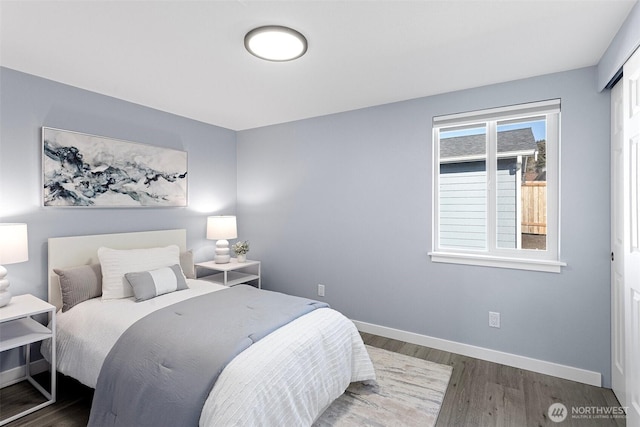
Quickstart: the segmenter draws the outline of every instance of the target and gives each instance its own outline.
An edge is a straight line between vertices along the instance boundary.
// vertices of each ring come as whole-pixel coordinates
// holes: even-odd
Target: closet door
[[[628,211],[624,207],[624,154],[623,150],[624,140],[623,85],[620,81],[611,91],[611,247],[612,251],[611,278],[611,346],[612,376],[612,388],[622,406],[625,406],[626,399],[625,362],[625,309],[624,298],[625,294],[624,281],[624,261],[623,250],[627,233],[625,233],[625,221],[624,214]]]
[[[637,50],[632,57],[628,60],[623,69],[623,85],[624,139],[623,143],[625,180],[623,190],[625,191],[624,198],[628,200],[624,204],[628,211],[625,228],[628,232],[628,242],[623,249],[624,259],[625,316],[626,376],[626,385],[627,427],[640,427],[640,50]]]

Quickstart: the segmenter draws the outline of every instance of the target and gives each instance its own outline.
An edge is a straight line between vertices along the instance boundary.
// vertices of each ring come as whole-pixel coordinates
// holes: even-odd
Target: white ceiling
[[[314,1],[159,1],[141,0],[119,1],[0,1],[0,65],[233,130],[240,130],[544,74],[596,65],[637,0],[568,0]],[[269,24],[287,25],[303,33],[310,43],[307,54],[294,62],[281,63],[261,61],[244,50],[244,35],[255,27]]]

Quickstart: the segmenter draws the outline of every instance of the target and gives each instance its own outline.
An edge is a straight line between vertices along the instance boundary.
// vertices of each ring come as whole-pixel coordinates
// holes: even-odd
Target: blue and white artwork
[[[43,155],[43,192],[44,206],[125,207],[170,207],[187,205],[187,152],[62,130],[42,127]]]

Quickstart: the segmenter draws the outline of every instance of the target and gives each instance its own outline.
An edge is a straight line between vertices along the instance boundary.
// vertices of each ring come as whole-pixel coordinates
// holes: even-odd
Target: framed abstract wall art
[[[75,207],[174,207],[187,206],[187,152],[58,129],[42,127],[43,206]]]

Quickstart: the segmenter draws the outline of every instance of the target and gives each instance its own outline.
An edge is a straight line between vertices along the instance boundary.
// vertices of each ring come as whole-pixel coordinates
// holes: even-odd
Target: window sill
[[[486,255],[439,252],[429,252],[428,254],[431,258],[432,262],[447,263],[503,268],[557,273],[561,273],[561,268],[567,266],[566,262],[546,260],[528,259],[512,258]]]

